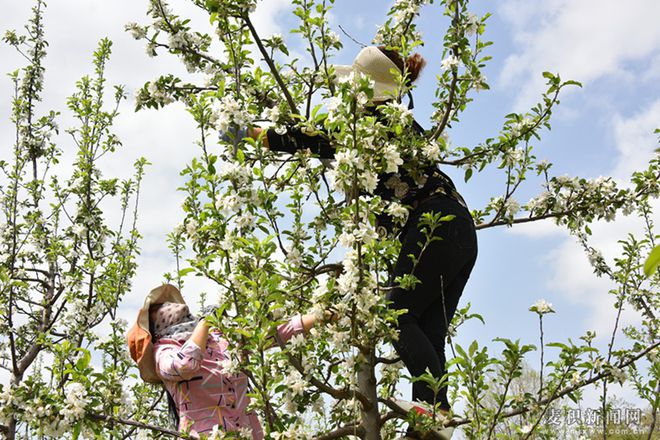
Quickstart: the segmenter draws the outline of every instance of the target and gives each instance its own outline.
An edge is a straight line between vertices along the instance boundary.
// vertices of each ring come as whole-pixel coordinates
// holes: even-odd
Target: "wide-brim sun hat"
[[[126,336],[129,348],[131,358],[136,362],[140,373],[140,377],[146,382],[151,383],[162,383],[161,378],[156,374],[155,362],[153,354],[153,338],[149,330],[149,309],[151,305],[169,302],[185,304],[183,297],[177,288],[170,284],[164,284],[156,288],[152,289],[145,299],[143,306],[139,309],[135,324],[128,332]]]
[[[399,86],[396,72],[401,72],[396,64],[376,46],[367,46],[362,49],[355,58],[351,65],[333,65],[337,81],[347,80],[351,74],[360,73],[367,75],[370,79],[374,81],[374,95],[371,101],[382,101],[397,98]]]

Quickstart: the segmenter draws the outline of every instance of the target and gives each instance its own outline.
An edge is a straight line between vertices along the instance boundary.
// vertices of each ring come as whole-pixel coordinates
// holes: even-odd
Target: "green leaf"
[[[82,349],[83,351],[83,356],[77,360],[76,364],[76,368],[79,370],[84,370],[89,364],[91,360],[91,355],[89,351],[87,350]]]
[[[73,430],[72,436],[72,440],[76,440],[79,438],[81,431],[81,426],[82,422],[78,422],[75,426]]]
[[[644,267],[644,272],[646,277],[650,277],[657,269],[660,262],[660,244],[653,249],[648,257],[645,262]]]
[[[236,152],[236,158],[240,164],[243,164],[245,161],[245,156],[242,150],[238,149]]]
[[[178,275],[181,277],[183,277],[190,273],[195,271],[195,268],[189,267],[187,268],[186,268],[179,270]]]
[[[569,80],[564,82],[564,85],[577,85],[578,87],[582,87],[582,83],[573,80]]]
[[[465,182],[468,182],[471,177],[473,173],[473,169],[472,168],[468,168],[465,172],[464,179]]]

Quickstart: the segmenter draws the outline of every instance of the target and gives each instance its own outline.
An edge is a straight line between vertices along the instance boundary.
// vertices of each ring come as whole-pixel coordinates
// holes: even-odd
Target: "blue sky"
[[[495,42],[486,52],[494,57],[484,71],[492,90],[480,92],[449,134],[454,145],[471,146],[496,134],[507,112],[524,111],[538,99],[543,89],[542,70],[550,70],[585,84],[564,94],[552,120],[553,131],[544,133],[542,141],[534,144],[537,156],[554,162],[553,173],[594,177],[613,174],[621,182],[650,158],[657,142],[652,130],[660,125],[660,28],[656,25],[660,4],[655,0],[629,0],[625,6],[616,0],[546,1],[505,0],[476,2],[470,8],[480,16],[491,11],[485,38]],[[473,310],[485,316],[486,326],[473,321],[463,328],[456,342],[466,344],[475,339],[485,345],[498,336],[538,343],[538,321],[527,308],[541,297],[552,303],[557,313],[546,318],[546,341],[576,339],[587,330],[597,330],[601,346],[611,331],[615,314],[606,281],[596,278],[576,242],[563,231],[549,222],[510,229],[500,228],[479,233],[480,256],[461,303],[472,302]],[[173,261],[167,250],[165,236],[180,220],[182,195],[175,190],[182,183],[178,173],[196,153],[194,125],[181,105],[173,105],[160,112],[148,111],[133,114],[131,102],[124,104],[115,127],[125,147],[105,164],[108,175],[127,176],[127,164],[144,155],[153,163],[146,177],[139,225],[144,236],[134,289],[122,306],[121,314],[132,323],[136,305],[141,303],[144,293],[161,281],[163,272],[173,270]],[[161,73],[171,72],[185,76],[185,70],[173,57],[146,58],[143,43],[134,41],[122,28],[128,21],[145,22],[146,1],[75,0],[51,3],[46,11],[46,33],[50,42],[44,107],[64,110],[65,97],[72,92],[76,78],[91,70],[91,54],[100,38],[108,36],[116,42],[108,71],[110,82],[126,84],[130,93]],[[415,116],[426,128],[441,57],[441,41],[447,22],[438,5],[424,6],[418,26],[427,44],[419,50],[429,61],[415,92]],[[331,25],[340,24],[358,40],[369,42],[391,3],[380,0],[336,1]],[[263,37],[276,32],[286,35],[286,29],[293,21],[288,0],[269,0],[259,4],[254,20]],[[490,171],[464,185],[461,172],[449,169],[472,208],[483,206],[495,189],[504,188],[502,175]],[[617,254],[617,240],[641,228],[634,218],[619,218],[614,222],[594,226],[594,243],[610,258]],[[28,2],[4,2],[0,31],[21,27],[29,15]],[[10,146],[9,99],[0,101],[0,144]],[[0,47],[0,70],[7,72],[21,65],[21,59],[4,45]],[[190,16],[203,26],[208,23],[193,6],[179,0],[171,4],[176,12]],[[335,62],[348,65],[360,48],[348,40]],[[523,203],[542,189],[532,178],[518,196]],[[188,281],[187,297],[209,287],[199,280]],[[0,84],[3,96],[10,97],[11,85],[3,75]],[[634,313],[627,313],[623,322],[632,323],[639,319]],[[71,119],[63,115],[60,127],[71,125]],[[628,389],[620,393],[633,401]],[[72,146],[63,134],[62,145]],[[530,363],[538,368],[538,360],[530,358]]]

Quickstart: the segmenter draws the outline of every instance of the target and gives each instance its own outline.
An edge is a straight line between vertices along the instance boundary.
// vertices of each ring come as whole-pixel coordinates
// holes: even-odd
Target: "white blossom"
[[[365,190],[369,193],[373,193],[377,186],[378,182],[378,177],[376,173],[369,171],[365,171],[367,172],[362,173],[360,177],[360,182]]]
[[[325,37],[327,38],[329,46],[333,46],[337,45],[342,42],[339,36],[336,32],[330,30],[325,33]]]
[[[133,38],[137,40],[145,38],[147,34],[146,33],[146,28],[142,26],[141,26],[134,22],[129,22],[131,23],[126,24],[124,28],[126,31],[130,32]]]
[[[291,338],[288,342],[288,343],[293,350],[298,350],[304,347],[305,345],[305,337],[303,334],[299,334],[292,337]]]
[[[356,95],[356,101],[358,105],[363,106],[367,104],[369,100],[369,99],[366,93],[362,91]]]
[[[73,226],[72,231],[76,236],[80,237],[84,236],[87,231],[87,229],[84,225],[80,224],[77,224]]]
[[[529,309],[529,310],[537,313],[540,315],[542,315],[555,312],[553,308],[552,309],[552,304],[543,299],[538,299]]]
[[[597,276],[601,276],[603,274],[607,272],[607,265],[604,258],[602,252],[596,249],[590,247],[587,251],[588,251],[588,259],[593,268]]]
[[[229,215],[232,213],[237,212],[241,205],[241,201],[238,195],[234,192],[229,192],[225,194],[219,194],[216,199],[215,206],[218,211],[225,215]]]
[[[236,100],[231,94],[225,94],[216,104],[214,114],[215,112],[215,124],[217,129],[221,131],[226,132],[230,129],[232,124],[234,124],[239,127],[245,127],[249,125],[253,122],[253,117],[248,110],[243,108],[240,102]]]
[[[65,407],[61,410],[61,414],[68,423],[72,423],[80,419],[84,416],[86,407],[90,401],[85,388],[84,385],[78,382],[69,382],[65,387],[64,393],[65,395]]]
[[[624,371],[620,368],[616,367],[612,367],[610,371],[612,377],[622,385],[626,380],[627,379],[627,375],[625,371]]]
[[[234,237],[230,232],[226,232],[222,240],[220,241],[219,245],[222,250],[228,251],[232,250],[232,249],[234,245]]]
[[[386,164],[385,173],[397,173],[399,166],[403,164],[403,161],[398,151],[394,145],[388,144],[385,148],[384,154],[383,154]]]
[[[424,143],[422,147],[422,154],[428,159],[432,161],[437,161],[440,157],[440,147],[436,141],[432,140]]]
[[[176,235],[181,235],[186,229],[183,223],[179,223],[174,227],[173,232],[173,234]]]
[[[407,123],[413,117],[412,111],[405,105],[397,101],[393,100],[387,103],[386,106],[391,109],[395,109],[393,113],[399,121],[403,121]]]
[[[297,370],[292,370],[288,375],[286,379],[286,385],[290,388],[294,395],[302,396],[302,395],[307,387],[307,383],[302,376]]]
[[[459,60],[456,56],[452,55],[450,55],[441,61],[441,69],[446,71],[458,66],[459,64]]]
[[[368,223],[362,223],[359,227],[354,233],[355,238],[360,240],[363,244],[371,244],[374,240],[378,239],[378,233],[372,225]]]
[[[246,165],[242,165],[238,163],[232,162],[224,164],[219,173],[222,178],[227,179],[234,181],[239,185],[243,185],[248,184],[252,176],[252,170],[250,166]]]
[[[339,107],[342,103],[342,99],[336,96],[329,98],[326,101],[326,108],[328,112],[332,113],[336,112]]]
[[[350,149],[345,149],[338,152],[335,156],[335,161],[337,166],[346,165],[352,168],[363,168],[363,163],[359,158],[356,150]]]
[[[510,197],[506,200],[506,201],[504,205],[504,215],[508,217],[513,217],[520,209],[520,204],[514,199]]]
[[[192,219],[189,219],[186,224],[186,230],[187,234],[191,237],[195,235],[197,231],[198,226],[196,221]]]
[[[255,220],[254,216],[249,212],[244,212],[243,214],[239,215],[236,219],[236,224],[239,228],[240,229],[246,229],[250,228],[254,226]]]
[[[302,255],[300,251],[297,247],[292,247],[288,252],[286,257],[286,261],[290,264],[296,267],[300,266],[302,262]]]
[[[263,114],[264,118],[269,119],[272,123],[276,124],[279,120],[281,115],[279,106],[275,106],[275,107],[264,109]]]
[[[236,374],[240,372],[240,367],[239,363],[235,361],[233,356],[231,354],[225,359],[220,362],[220,366],[224,374],[228,375],[232,375]]]
[[[391,202],[388,206],[386,212],[396,220],[397,220],[402,224],[406,222],[409,213],[407,208],[401,204],[395,202]]]
[[[471,36],[475,34],[478,29],[479,23],[479,19],[477,15],[471,12],[467,14],[467,19],[465,25],[465,29],[468,36]]]
[[[343,247],[349,248],[352,247],[356,239],[355,235],[347,230],[343,230],[338,239],[340,243]]]
[[[517,166],[524,158],[524,151],[514,148],[504,153],[503,160],[503,165],[507,167],[513,168]]]

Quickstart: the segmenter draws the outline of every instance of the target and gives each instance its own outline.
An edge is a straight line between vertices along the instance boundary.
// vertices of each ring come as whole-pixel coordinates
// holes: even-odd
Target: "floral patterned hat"
[[[136,321],[132,328],[127,333],[127,340],[131,357],[137,364],[141,377],[145,382],[154,383],[160,383],[162,382],[156,372],[153,351],[152,336],[149,330],[149,309],[152,304],[159,304],[167,302],[186,304],[180,292],[175,286],[168,284],[164,284],[150,291],[138,313]]]

